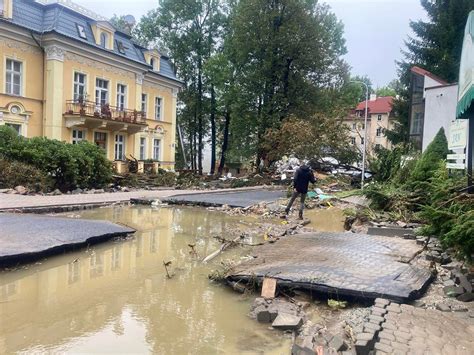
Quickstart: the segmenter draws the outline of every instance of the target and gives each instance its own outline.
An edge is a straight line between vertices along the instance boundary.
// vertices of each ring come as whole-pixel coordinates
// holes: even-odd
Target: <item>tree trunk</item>
[[[228,148],[229,128],[230,124],[231,116],[230,110],[226,110],[223,137],[223,141],[221,151],[221,156],[220,163],[218,169],[218,175],[222,175],[225,164],[226,153]]]
[[[211,85],[211,103],[210,112],[211,134],[211,162],[210,175],[214,175],[215,171],[216,159],[216,124],[215,120],[216,112],[216,103],[214,85]]]
[[[198,133],[198,171],[201,176],[203,172],[202,161],[203,142],[204,128],[203,123],[202,100],[203,89],[202,86],[202,60],[200,52],[200,45],[199,43],[198,54],[198,84],[197,103]]]

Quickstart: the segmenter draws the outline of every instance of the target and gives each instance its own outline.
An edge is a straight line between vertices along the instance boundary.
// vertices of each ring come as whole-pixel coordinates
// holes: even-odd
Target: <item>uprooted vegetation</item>
[[[474,195],[466,193],[464,173],[458,172],[448,173],[445,162],[446,156],[449,152],[445,135],[442,128],[433,141],[419,158],[408,159],[405,164],[398,164],[403,160],[393,159],[393,155],[400,153],[396,150],[392,151],[392,155],[386,155],[385,159],[393,161],[393,165],[386,168],[391,173],[384,175],[389,179],[371,184],[365,189],[364,193],[371,201],[371,208],[377,211],[381,211],[398,219],[407,222],[411,221],[422,222],[425,226],[420,230],[420,234],[438,236],[445,248],[452,247],[457,250],[460,256],[472,261],[472,256],[474,252]]]

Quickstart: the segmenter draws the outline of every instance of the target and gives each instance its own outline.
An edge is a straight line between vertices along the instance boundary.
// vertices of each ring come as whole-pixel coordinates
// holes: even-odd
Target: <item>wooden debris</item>
[[[271,299],[275,298],[277,280],[273,278],[264,278],[262,285],[262,287],[261,296],[266,299]]]

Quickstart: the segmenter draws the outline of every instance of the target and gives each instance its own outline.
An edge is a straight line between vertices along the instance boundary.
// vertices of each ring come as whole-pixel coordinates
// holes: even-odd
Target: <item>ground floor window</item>
[[[160,146],[161,140],[159,139],[154,139],[153,142],[153,159],[156,160],[160,160]]]
[[[21,124],[6,123],[5,125],[9,127],[10,127],[16,131],[18,135],[21,135],[22,133],[21,127],[22,128]]]
[[[107,133],[101,132],[95,132],[94,135],[94,143],[98,146],[107,151]]]
[[[117,160],[125,160],[125,143],[124,136],[122,135],[115,135],[115,154],[114,159]]]
[[[139,154],[140,156],[140,160],[145,160],[146,158],[146,138],[144,137],[140,137],[140,150]]]
[[[351,144],[354,145],[356,144],[356,138],[355,137],[351,137]]]
[[[79,130],[73,129],[72,132],[72,144],[77,144],[82,141],[85,140],[85,131],[83,130]]]

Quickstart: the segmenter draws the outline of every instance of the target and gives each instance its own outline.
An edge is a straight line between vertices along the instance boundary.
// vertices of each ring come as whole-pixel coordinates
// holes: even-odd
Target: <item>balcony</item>
[[[117,107],[108,105],[96,105],[96,103],[91,101],[66,100],[66,111],[64,114],[66,121],[66,127],[70,128],[75,127],[93,129],[100,129],[110,131],[123,131],[132,134],[144,130],[147,126],[145,114],[140,111],[125,109],[122,110]]]

